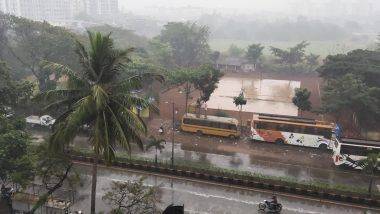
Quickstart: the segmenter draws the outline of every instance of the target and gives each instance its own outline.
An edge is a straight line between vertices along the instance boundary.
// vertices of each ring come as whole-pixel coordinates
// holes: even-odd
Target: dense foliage
[[[33,75],[38,82],[38,86],[41,91],[54,88],[56,82],[52,80],[52,73],[42,68],[40,61],[47,60],[54,61],[69,65],[72,67],[79,65],[74,54],[75,41],[72,34],[63,28],[59,27],[55,27],[46,22],[38,22],[29,20],[24,18],[0,14],[0,19],[3,25],[1,26],[5,39],[0,41],[0,45],[3,50],[2,57],[15,72],[16,70],[20,77],[30,76]]]
[[[370,127],[379,122],[380,116],[380,53],[378,52],[366,50],[355,50],[346,54],[341,54],[327,57],[325,64],[318,70],[321,77],[323,77],[326,83],[323,91],[323,95],[322,99],[323,103],[323,110],[326,112],[332,113],[339,116],[339,112],[350,112],[356,117],[357,117],[362,126]]]
[[[114,47],[114,42],[109,35],[104,36],[100,33],[96,33],[88,32],[90,46],[87,50],[82,43],[77,42],[77,56],[81,64],[82,68],[77,70],[73,70],[66,66],[51,62],[46,62],[44,68],[53,70],[65,75],[68,77],[68,82],[64,87],[46,92],[39,95],[40,99],[44,98],[49,104],[48,109],[62,106],[66,107],[65,112],[61,114],[56,121],[53,128],[53,133],[50,139],[50,146],[53,151],[62,151],[75,137],[83,126],[88,126],[90,130],[90,142],[96,155],[92,177],[91,208],[91,213],[95,213],[95,201],[97,170],[97,162],[98,158],[103,157],[108,164],[114,160],[117,145],[126,150],[131,151],[131,142],[137,143],[140,148],[143,148],[142,136],[148,131],[144,122],[133,109],[142,108],[155,108],[147,99],[141,97],[131,92],[142,88],[143,76],[128,72],[129,76],[122,73],[126,73],[126,65],[131,61],[129,57],[133,49],[119,50]],[[149,73],[150,78],[156,75]]]
[[[298,107],[302,114],[302,111],[310,111],[312,107],[311,108],[311,103],[309,100],[311,93],[308,89],[304,88],[299,88],[295,89],[295,95],[292,99],[293,104]]]
[[[249,61],[250,63],[254,63],[255,64],[259,63],[259,60],[263,53],[263,51],[265,47],[260,44],[251,44],[248,48],[247,50],[246,57]]]
[[[163,27],[161,34],[157,37],[160,42],[164,44],[169,44],[171,48],[173,60],[176,66],[185,67],[194,66],[198,66],[205,63],[209,61],[210,48],[208,44],[209,31],[208,27],[204,26],[199,26],[194,23],[170,22]]]
[[[107,203],[113,207],[112,214],[144,214],[148,213],[155,214],[161,213],[157,206],[160,201],[159,188],[154,186],[150,187],[144,185],[144,179],[143,177],[136,181],[118,182],[113,182],[111,187],[109,191],[104,195],[102,199]]]

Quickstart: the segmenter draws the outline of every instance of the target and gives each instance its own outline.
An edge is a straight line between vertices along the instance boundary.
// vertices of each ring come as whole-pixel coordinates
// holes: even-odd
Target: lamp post
[[[174,140],[175,124],[175,106],[173,101],[172,104],[172,148],[171,163],[171,168],[174,168]]]

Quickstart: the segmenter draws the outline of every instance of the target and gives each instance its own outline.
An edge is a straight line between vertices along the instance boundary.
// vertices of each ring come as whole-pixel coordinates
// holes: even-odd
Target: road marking
[[[371,210],[374,211],[380,211],[380,208],[376,208],[365,206],[350,204],[349,203],[337,202],[324,199],[318,199],[305,196],[294,195],[275,191],[259,189],[250,187],[243,187],[235,185],[224,184],[215,182],[201,180],[183,177],[151,172],[147,172],[142,170],[138,170],[126,168],[111,166],[106,166],[99,164],[98,166],[102,168],[106,168],[111,169],[122,171],[128,171],[134,173],[147,175],[160,177],[169,179],[173,179],[192,182],[196,183],[207,184],[222,187],[241,190],[251,191],[269,194],[275,194],[279,196],[287,197],[304,200],[328,204],[337,205],[354,208]],[[92,164],[78,161],[72,161],[79,165],[92,166]]]

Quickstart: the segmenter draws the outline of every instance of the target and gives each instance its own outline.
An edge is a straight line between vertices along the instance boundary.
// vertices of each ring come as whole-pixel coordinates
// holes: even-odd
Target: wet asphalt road
[[[180,144],[175,144],[174,150],[175,160],[182,161],[190,161],[203,164],[208,164],[223,168],[247,171],[264,175],[272,176],[293,178],[299,181],[311,181],[328,183],[333,184],[340,184],[349,185],[357,187],[367,188],[370,178],[364,174],[357,171],[351,171],[327,168],[327,169],[312,167],[301,165],[288,164],[258,159],[247,154],[237,153],[227,153],[219,154],[195,151],[197,149],[185,147]],[[154,159],[155,151],[153,148],[147,151],[143,152],[136,148],[132,152],[133,156],[148,158]],[[158,159],[169,161],[171,157],[171,143],[167,142],[164,149],[158,154]],[[83,137],[77,137],[75,140],[75,144],[82,146],[87,146],[87,138]],[[35,138],[40,140],[48,134],[46,131],[32,131]],[[375,185],[380,184],[380,178],[378,175],[375,180]],[[296,147],[288,148],[289,149],[296,149]]]
[[[118,181],[135,180],[142,176],[146,177],[145,185],[160,185],[162,192],[160,208],[165,207],[172,203],[179,204],[185,204],[186,213],[197,214],[237,214],[258,213],[257,208],[258,203],[269,198],[273,193],[267,192],[239,189],[207,183],[173,179],[154,175],[149,175],[134,171],[128,171],[123,169],[99,167],[98,173],[97,202],[97,212],[109,212],[110,207],[100,199],[104,194],[112,181]],[[290,196],[278,195],[278,199],[282,203],[284,208],[282,213],[286,214],[301,213],[309,213],[313,214],[317,213],[346,214],[365,214],[380,213],[379,211],[371,210],[364,208],[352,207],[344,205],[332,204],[316,201],[306,200],[302,198]],[[75,169],[82,174],[83,184],[78,190],[77,199],[73,208],[75,210],[80,209],[86,213],[89,211],[89,201],[91,185],[90,170],[92,169],[87,165],[76,165]]]

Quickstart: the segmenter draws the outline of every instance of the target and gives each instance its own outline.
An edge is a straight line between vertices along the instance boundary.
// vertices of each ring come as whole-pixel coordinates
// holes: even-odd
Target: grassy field
[[[307,53],[312,53],[320,55],[324,57],[328,55],[332,55],[340,53],[345,53],[351,50],[362,48],[370,48],[373,42],[363,42],[341,41],[309,41],[310,45],[307,48]],[[258,43],[254,41],[239,40],[219,39],[210,39],[210,45],[212,49],[217,50],[222,52],[227,51],[231,44],[234,44],[241,48],[245,48],[249,45],[253,43]],[[280,48],[286,48],[294,46],[298,42],[259,42],[267,47],[263,50],[265,55],[269,55],[270,53],[269,46],[272,46]]]

